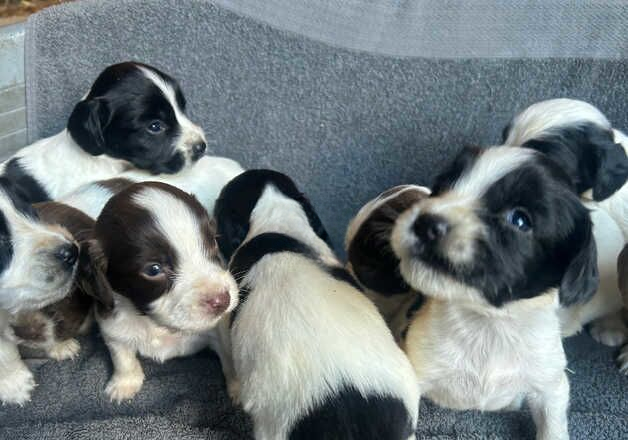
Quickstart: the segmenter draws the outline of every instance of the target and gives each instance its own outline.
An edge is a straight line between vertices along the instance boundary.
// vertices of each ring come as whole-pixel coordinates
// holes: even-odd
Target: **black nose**
[[[194,145],[193,144],[192,151],[192,156],[193,160],[197,160],[198,159],[205,153],[207,146],[205,142],[201,142]]]
[[[55,254],[56,258],[69,268],[74,266],[77,260],[79,252],[79,248],[74,244],[67,244],[60,246]]]
[[[446,236],[449,230],[449,224],[446,219],[440,216],[431,214],[425,214],[419,216],[416,220],[413,226],[414,232],[421,242],[426,243],[433,243]]]

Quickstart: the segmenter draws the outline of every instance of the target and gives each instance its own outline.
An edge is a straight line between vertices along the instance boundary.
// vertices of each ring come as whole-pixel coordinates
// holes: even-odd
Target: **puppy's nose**
[[[211,312],[215,314],[219,314],[224,312],[229,306],[231,297],[226,289],[220,292],[211,296],[206,297],[203,301],[203,303],[207,309]]]
[[[205,153],[207,146],[205,142],[201,142],[192,146],[192,158],[193,160],[197,160]]]
[[[437,215],[425,214],[419,216],[416,220],[413,226],[413,231],[422,243],[433,243],[446,236],[450,229],[449,224],[446,219]]]
[[[71,243],[69,244],[65,244],[59,247],[55,253],[55,257],[60,261],[67,267],[69,268],[73,267],[77,260],[79,252],[79,249],[77,245]]]

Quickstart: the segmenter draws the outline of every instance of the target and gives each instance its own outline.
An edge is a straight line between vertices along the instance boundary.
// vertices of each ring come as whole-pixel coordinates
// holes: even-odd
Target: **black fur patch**
[[[18,158],[13,158],[7,162],[4,171],[4,176],[13,183],[13,187],[16,194],[22,198],[25,202],[34,203],[45,201],[50,199],[50,197],[41,184],[32,176],[26,172],[20,163]]]
[[[412,436],[412,421],[403,402],[397,398],[386,396],[364,396],[357,390],[350,386],[344,388],[339,392],[314,409],[306,416],[297,422],[288,436],[289,440],[405,440]]]
[[[298,202],[304,211],[311,227],[317,235],[330,245],[329,237],[320,219],[308,199],[299,191],[294,183],[287,175],[271,170],[260,169],[246,171],[233,179],[223,188],[216,203],[214,212],[218,225],[219,234],[218,239],[219,247],[225,258],[229,259],[238,247],[242,243],[248,232],[251,213],[265,189],[270,185],[274,186],[285,196]]]
[[[349,271],[343,267],[329,267],[329,266],[325,268],[329,274],[337,280],[345,282],[349,284],[359,291],[363,290]]]
[[[628,158],[622,146],[614,142],[612,131],[590,123],[564,127],[552,131],[541,137],[525,142],[522,146],[536,150],[545,154],[565,170],[571,179],[576,190],[580,194],[590,189],[593,189],[593,198],[598,201],[607,198],[624,185],[628,176]]]

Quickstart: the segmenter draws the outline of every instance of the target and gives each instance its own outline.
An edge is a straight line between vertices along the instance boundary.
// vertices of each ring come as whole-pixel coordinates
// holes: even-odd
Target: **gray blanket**
[[[189,115],[206,129],[211,152],[236,158],[246,167],[271,167],[291,174],[311,198],[339,249],[348,220],[364,202],[395,183],[429,183],[438,169],[463,143],[490,144],[498,142],[501,130],[514,113],[532,102],[553,97],[575,97],[598,105],[616,126],[628,128],[627,9],[618,2],[602,2],[576,9],[571,2],[512,2],[511,7],[478,5],[459,9],[449,1],[321,0],[318,8],[303,0],[265,0],[222,0],[219,7],[204,0],[87,0],[49,9],[31,18],[27,26],[26,71],[29,139],[33,140],[60,130],[71,108],[105,65],[131,58],[155,65],[180,79],[189,104]],[[146,384],[134,402],[118,406],[107,403],[103,390],[112,368],[100,339],[96,336],[83,341],[84,350],[79,360],[63,362],[31,361],[39,383],[31,404],[23,408],[0,408],[0,438],[56,439],[75,438],[116,439],[240,439],[251,435],[248,419],[228,402],[216,357],[208,352],[159,365],[145,360]],[[605,348],[584,335],[566,341],[572,387],[570,429],[573,439],[628,439],[628,378],[618,374],[614,361],[616,350]],[[423,402],[418,437],[434,439],[531,439],[535,430],[527,410],[495,414],[448,411]]]

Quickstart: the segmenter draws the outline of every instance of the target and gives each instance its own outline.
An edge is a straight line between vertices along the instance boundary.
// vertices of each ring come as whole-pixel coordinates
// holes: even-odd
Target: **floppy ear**
[[[590,219],[587,215],[578,227],[583,228],[578,235],[582,237],[578,249],[568,265],[561,281],[559,295],[561,305],[568,306],[578,303],[584,303],[591,299],[598,289],[599,282],[599,278],[596,243],[592,231],[592,224]]]
[[[219,198],[216,203],[214,213],[217,226],[217,234],[216,239],[221,253],[226,260],[230,260],[233,254],[245,239],[249,229],[249,219],[244,217],[229,209]]]
[[[298,200],[302,207],[308,219],[308,222],[318,237],[325,241],[329,246],[333,248],[330,238],[322,222],[313,207],[309,200],[305,195],[301,194]]]
[[[593,185],[593,199],[597,201],[603,200],[609,197],[624,185],[628,177],[628,158],[624,149],[621,145],[607,140],[602,141],[594,144],[596,146],[597,168],[595,178]]]
[[[83,243],[80,254],[79,271],[77,278],[79,286],[83,292],[95,299],[97,312],[102,316],[106,316],[111,313],[114,307],[113,290],[110,285],[106,276],[107,266],[107,261],[103,251],[97,240],[90,240]]]
[[[75,105],[68,122],[68,130],[74,140],[87,152],[95,156],[105,153],[105,143],[103,133],[111,118],[111,111],[106,101],[101,98],[94,98],[81,101]]]

